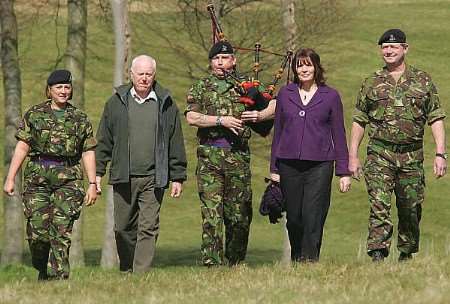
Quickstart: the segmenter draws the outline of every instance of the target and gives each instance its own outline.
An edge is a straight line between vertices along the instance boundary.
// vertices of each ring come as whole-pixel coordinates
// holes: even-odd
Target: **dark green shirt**
[[[154,174],[155,164],[155,147],[158,118],[158,102],[152,99],[148,99],[144,103],[140,104],[128,93],[128,112],[130,156],[130,175],[144,176]]]
[[[60,120],[64,117],[65,109],[63,109],[57,110],[53,109],[53,112],[58,120]]]

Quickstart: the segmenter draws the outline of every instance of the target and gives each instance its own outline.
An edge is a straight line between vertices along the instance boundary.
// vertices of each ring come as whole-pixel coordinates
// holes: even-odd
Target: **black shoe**
[[[49,279],[48,275],[46,271],[39,271],[38,277],[38,281],[44,281],[49,280]]]
[[[376,250],[371,253],[372,261],[373,262],[383,262],[383,261],[385,257],[382,251],[378,250]]]
[[[401,252],[398,259],[399,262],[404,262],[412,259],[412,257],[413,257],[411,253],[407,253]]]
[[[206,263],[208,264],[203,264],[204,266],[210,269],[218,268],[222,265],[215,263]]]

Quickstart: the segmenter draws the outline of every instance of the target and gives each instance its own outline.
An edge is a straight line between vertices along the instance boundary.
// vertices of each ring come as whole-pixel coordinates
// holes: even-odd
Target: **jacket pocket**
[[[35,146],[37,151],[46,152],[48,147],[49,147],[49,143],[51,139],[51,129],[48,125],[36,123],[31,130],[31,132],[32,140]]]
[[[80,125],[78,121],[70,122],[72,121],[66,121],[64,127],[66,137],[65,138],[65,148],[68,156],[75,156],[81,154],[82,149],[81,144],[82,139],[84,135],[79,133],[84,131],[83,130]]]
[[[425,93],[418,91],[408,91],[406,94],[406,99],[410,110],[413,117],[416,118],[425,118],[424,116],[425,112],[424,109],[426,97],[426,93]]]
[[[368,115],[372,120],[380,121],[383,119],[385,110],[387,105],[389,101],[387,92],[374,90],[374,91],[369,92],[366,96],[367,99]]]

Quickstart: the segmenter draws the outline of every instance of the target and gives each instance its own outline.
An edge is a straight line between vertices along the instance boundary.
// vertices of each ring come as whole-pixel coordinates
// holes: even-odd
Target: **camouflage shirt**
[[[42,155],[65,157],[81,157],[82,152],[94,149],[96,145],[96,141],[93,135],[93,131],[92,126],[86,114],[68,103],[62,118],[58,119],[51,108],[51,100],[45,102],[31,107],[25,114],[19,126],[16,136],[17,140],[25,141],[30,147],[30,151],[29,156]]]
[[[436,121],[445,118],[445,114],[440,104],[437,91],[429,75],[426,73],[411,66],[407,65],[406,69],[397,82],[389,73],[386,68],[379,70],[365,80],[362,85],[357,99],[356,106],[353,116],[353,120],[362,126],[369,124],[369,138],[381,140],[398,144],[408,144],[422,141],[424,133],[424,127],[426,122],[430,125]]]
[[[195,83],[190,89],[187,98],[187,105],[185,113],[192,111],[206,115],[219,116],[233,116],[240,119],[241,113],[245,111],[245,105],[239,102],[240,95],[235,89],[232,81],[224,79],[220,79],[213,75],[209,75]],[[211,139],[224,138],[234,140],[238,140],[241,145],[246,146],[251,135],[250,127],[245,126],[238,136],[234,135],[229,129],[221,126],[215,126],[206,128],[199,128],[197,134],[199,141]]]

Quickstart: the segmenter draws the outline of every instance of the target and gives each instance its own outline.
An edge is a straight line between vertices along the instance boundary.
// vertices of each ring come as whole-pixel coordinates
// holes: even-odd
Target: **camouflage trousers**
[[[425,183],[423,165],[423,150],[403,153],[396,153],[377,146],[369,146],[366,162],[363,168],[368,192],[370,205],[369,228],[367,247],[369,256],[373,250],[381,250],[386,257],[389,253],[393,231],[393,222],[391,218],[391,195],[395,194],[398,213],[398,241],[397,246],[399,251],[405,253],[414,253],[418,251],[420,231],[419,226],[424,198]]]
[[[248,151],[236,151],[209,146],[199,145],[197,152],[198,159],[197,178],[199,195],[201,202],[202,224],[203,229],[201,250],[203,265],[225,265],[224,257],[228,260],[228,264],[233,265],[237,264],[245,259],[247,248],[250,225],[252,218],[252,198],[250,164],[250,155]],[[225,254],[223,237],[225,226]]]
[[[33,266],[41,272],[47,272],[47,266],[50,266],[49,276],[57,278],[69,278],[69,250],[71,243],[71,234],[74,221],[79,217],[84,197],[83,180],[74,178],[81,176],[81,165],[70,167],[52,165],[48,166],[30,161],[25,168],[24,177],[24,190],[23,194],[24,212],[27,222],[26,232],[31,254]]]

